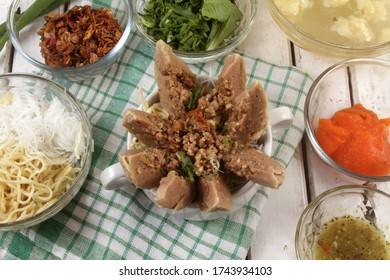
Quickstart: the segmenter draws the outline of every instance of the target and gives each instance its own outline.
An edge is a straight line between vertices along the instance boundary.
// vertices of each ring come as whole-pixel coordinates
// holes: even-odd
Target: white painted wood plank
[[[308,183],[310,187],[311,200],[326,189],[334,186],[348,184],[345,178],[337,173],[319,160],[311,147],[307,137],[305,135],[304,139],[306,150],[308,166],[309,181]],[[308,73],[313,78],[315,78],[323,71],[340,60],[339,58],[327,57],[323,57],[306,50],[301,49],[295,45],[295,54],[297,67]]]
[[[271,191],[269,198],[263,209],[261,217],[251,251],[251,259],[281,260],[291,260],[296,259],[294,240],[296,227],[300,216],[307,203],[307,195],[304,182],[305,180],[303,170],[302,152],[300,146],[288,167],[285,182],[280,189]]]
[[[295,259],[294,237],[296,225],[300,215],[306,204],[306,189],[301,149],[299,148],[295,154],[287,170],[287,175],[284,183],[277,191],[271,191],[269,198],[263,210],[260,222],[254,237],[250,255],[251,259]],[[286,37],[273,21],[267,10],[265,1],[260,0],[256,18],[247,39],[240,45],[239,50],[243,51],[249,55],[261,58],[269,62],[279,65],[291,65],[291,57],[289,47],[289,42]]]
[[[238,45],[238,50],[242,51],[249,55],[261,58],[269,62],[279,65],[291,65],[291,55],[289,49],[289,40],[274,22],[267,9],[265,1],[259,0],[257,14],[254,20],[253,25],[247,37],[239,47]]]

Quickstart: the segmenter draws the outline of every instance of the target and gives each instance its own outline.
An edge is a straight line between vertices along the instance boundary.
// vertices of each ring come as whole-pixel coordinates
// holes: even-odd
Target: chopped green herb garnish
[[[227,126],[224,125],[222,128],[221,133],[223,136],[227,136],[228,135]]]
[[[183,151],[179,151],[175,153],[181,162],[181,168],[178,172],[181,176],[185,177],[192,183],[196,182],[195,181],[194,170],[195,172],[195,167],[192,162],[190,157],[185,153]]]
[[[222,141],[223,144],[228,145],[232,145],[233,144],[233,140],[232,139],[224,138]]]
[[[148,34],[157,40],[163,40],[175,50],[188,51],[198,51],[211,50],[223,45],[225,39],[231,35],[238,26],[243,17],[242,13],[232,0],[150,0],[145,6],[143,11],[140,13],[141,21],[146,28]]]
[[[199,171],[194,165],[191,160],[191,159],[186,153],[182,151],[179,151],[175,153],[181,162],[181,168],[175,171],[181,176],[182,176],[188,179],[191,183],[195,183],[195,175],[201,176],[206,179],[209,179],[209,176],[207,176]],[[213,172],[212,175],[215,176],[218,174],[218,169],[213,168]]]
[[[199,98],[202,96],[202,88],[198,87],[195,87],[191,92],[190,98],[185,102],[185,105],[188,110],[191,110],[196,108],[198,103]]]

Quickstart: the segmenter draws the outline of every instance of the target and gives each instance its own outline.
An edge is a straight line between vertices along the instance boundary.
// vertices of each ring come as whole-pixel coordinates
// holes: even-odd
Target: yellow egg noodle
[[[49,101],[43,95],[36,92],[32,94],[26,91],[0,93],[0,223],[4,223],[22,220],[33,216],[47,208],[58,200],[63,193],[67,190],[81,169],[74,166],[86,149],[85,137],[82,132],[81,122],[73,111],[66,108],[55,96]]]
[[[42,156],[31,156],[22,146],[13,146],[9,142],[0,146],[0,223],[22,220],[33,216],[50,206],[67,190],[71,183],[75,178],[79,170],[78,168],[74,168],[66,158],[48,159]]]

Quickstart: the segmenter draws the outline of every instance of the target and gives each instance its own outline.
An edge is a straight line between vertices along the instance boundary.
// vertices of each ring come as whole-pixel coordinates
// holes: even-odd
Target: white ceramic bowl
[[[183,209],[174,212],[170,209],[162,208],[163,209],[176,217],[179,217],[188,220],[199,220],[197,221],[211,220],[228,216],[241,208],[250,201],[250,200],[261,186],[249,180],[245,185],[232,194],[233,205],[230,211],[224,211],[204,212],[194,205],[189,206]],[[263,140],[262,151],[266,154],[270,156],[272,151],[272,128],[275,128],[275,131],[282,131],[289,127],[291,124],[293,116],[289,108],[285,107],[280,107],[269,111],[269,123],[266,134],[262,138]],[[130,183],[124,173],[121,164],[117,163],[105,169],[101,175],[101,179],[103,186],[107,189],[114,189]],[[160,101],[157,89],[145,99],[149,106]],[[154,202],[156,194],[154,190],[143,189],[142,190],[150,200]],[[129,132],[127,140],[127,147],[130,148],[132,141],[132,136]],[[210,82],[210,78],[200,77],[201,80],[205,81],[206,79]],[[139,106],[138,110],[142,110],[142,106]]]
[[[218,211],[208,212],[200,211],[199,208],[194,205],[188,206],[180,210],[173,212],[169,209],[161,208],[173,214],[174,216],[189,220],[211,220],[226,216],[238,210],[244,206],[254,195],[261,186],[249,180],[245,185],[232,194],[232,200],[233,202],[231,210],[227,211]],[[271,155],[272,147],[272,135],[271,128],[269,125],[267,128],[267,132],[263,138],[264,139],[263,152],[267,154],[267,155]],[[159,97],[157,92],[155,92],[146,99],[147,103],[151,105],[159,102]],[[143,191],[150,200],[154,202],[155,200],[156,192],[155,188],[151,190],[145,189]],[[130,148],[132,141],[132,136],[129,132],[127,144]]]

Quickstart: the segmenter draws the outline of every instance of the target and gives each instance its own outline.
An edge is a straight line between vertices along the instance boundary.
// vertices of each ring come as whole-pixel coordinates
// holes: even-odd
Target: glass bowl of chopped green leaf
[[[257,0],[185,0],[181,1],[169,0],[165,1],[153,0],[132,0],[133,10],[133,20],[138,31],[148,44],[154,46],[158,40],[162,40],[171,46],[175,53],[185,62],[190,64],[203,63],[222,57],[228,54],[233,50],[245,39],[251,28],[257,9]]]

